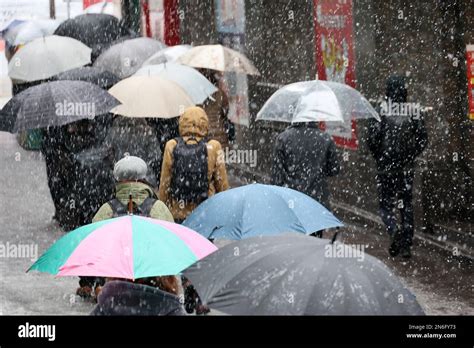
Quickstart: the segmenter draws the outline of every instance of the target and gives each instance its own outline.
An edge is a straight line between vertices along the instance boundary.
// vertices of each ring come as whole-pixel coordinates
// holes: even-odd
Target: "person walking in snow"
[[[375,160],[377,169],[377,174],[376,178],[379,198],[379,208],[381,217],[386,227],[387,232],[391,238],[389,252],[391,256],[396,256],[400,253],[403,258],[411,258],[411,248],[414,231],[413,194],[414,168],[415,160],[424,150],[428,141],[427,132],[422,115],[406,107],[408,94],[403,76],[392,75],[388,78],[386,84],[386,97],[380,109],[381,117],[381,122],[369,120],[367,145]],[[398,229],[395,208],[399,210],[401,218],[401,227]]]
[[[340,168],[336,147],[330,135],[320,130],[318,122],[308,122],[306,123],[294,123],[278,136],[274,148],[274,161],[272,167],[272,184],[297,190],[310,196],[329,209],[329,194],[327,184],[327,177],[338,175]]]

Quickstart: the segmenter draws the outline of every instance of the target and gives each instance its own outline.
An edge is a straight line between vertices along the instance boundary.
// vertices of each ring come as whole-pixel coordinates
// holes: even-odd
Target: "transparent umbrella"
[[[144,62],[142,66],[154,65],[176,61],[179,57],[191,49],[193,47],[190,45],[175,45],[177,46],[168,47],[161,50],[153,55]]]
[[[263,120],[285,122],[316,122],[320,121],[329,122],[343,122],[352,119],[374,118],[380,120],[379,116],[367,99],[366,99],[356,90],[347,85],[329,81],[316,80],[295,83],[282,87],[272,95],[262,108],[257,115],[257,120]]]

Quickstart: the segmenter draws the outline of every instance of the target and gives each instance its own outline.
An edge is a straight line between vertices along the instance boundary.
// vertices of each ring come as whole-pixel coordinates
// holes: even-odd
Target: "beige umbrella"
[[[189,95],[175,82],[155,76],[151,77],[145,76],[133,76],[119,82],[110,89],[109,93],[123,103],[111,110],[112,113],[128,117],[134,117],[139,118],[143,117],[158,118],[169,118],[176,117],[182,114],[186,108],[190,107],[195,105]]]
[[[179,57],[176,62],[197,68],[203,68],[228,72],[236,72],[254,75],[259,75],[258,71],[249,59],[242,54],[236,51],[221,45],[205,45],[201,46],[197,46],[191,49]]]

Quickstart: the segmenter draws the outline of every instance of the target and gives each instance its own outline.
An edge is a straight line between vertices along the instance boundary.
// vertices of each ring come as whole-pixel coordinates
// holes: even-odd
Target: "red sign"
[[[164,0],[165,21],[164,26],[165,26],[164,30],[165,42],[167,45],[172,46],[180,44],[180,21],[178,8],[179,8],[178,0]]]
[[[355,65],[353,45],[352,4],[352,0],[314,0],[314,19],[316,46],[316,59],[318,80],[328,80],[346,84],[355,88]],[[338,125],[327,124],[322,126],[328,133],[332,135],[336,144],[343,147],[357,150],[358,144],[356,133],[356,123],[353,119],[352,121]]]
[[[466,60],[468,88],[468,114],[470,120],[474,120],[474,45],[466,45]]]
[[[83,9],[85,9],[91,5],[101,2],[105,1],[103,0],[83,0]],[[108,2],[113,1],[111,0],[104,0]]]

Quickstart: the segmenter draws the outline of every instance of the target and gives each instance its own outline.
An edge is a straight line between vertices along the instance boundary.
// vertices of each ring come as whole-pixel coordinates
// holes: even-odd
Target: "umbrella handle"
[[[339,231],[339,227],[336,227],[336,231],[333,236],[331,240],[330,244],[334,244],[335,240],[336,241]]]
[[[133,215],[133,205],[132,194],[129,194],[128,210],[129,215]]]
[[[214,233],[214,232],[224,226],[215,226],[207,238],[209,240],[213,239],[211,240],[215,239],[211,237]]]

